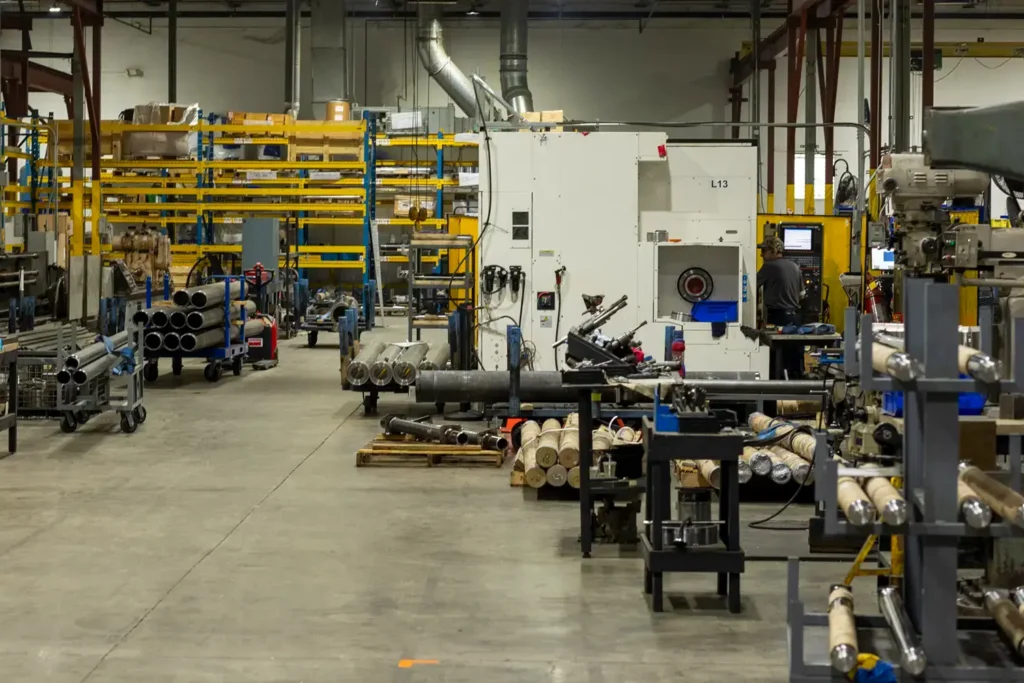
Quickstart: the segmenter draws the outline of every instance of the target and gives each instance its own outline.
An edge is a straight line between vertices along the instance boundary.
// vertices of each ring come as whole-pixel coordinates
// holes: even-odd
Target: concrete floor
[[[786,678],[785,567],[780,563],[751,563],[743,579],[744,614],[730,616],[714,593],[714,577],[671,577],[676,612],[653,616],[642,597],[642,563],[606,547],[585,562],[578,556],[576,504],[525,501],[520,490],[508,487],[508,469],[355,469],[353,451],[379,431],[376,420],[362,418],[358,395],[340,391],[333,337],[325,336],[314,350],[297,340],[284,344],[280,367],[208,385],[199,366],[188,366],[179,380],[166,375],[147,393],[148,421],[134,436],[121,434],[113,415],[95,419],[74,435],[61,434],[55,422],[22,422],[20,452],[0,463],[0,681],[79,683],[430,681],[472,682],[535,681],[645,682],[685,676],[686,681],[778,681]],[[750,553],[795,554],[804,550],[804,534],[744,531]],[[846,566],[805,566],[806,588],[821,609],[827,583],[841,579]],[[380,413],[403,410],[404,400],[381,400]],[[775,505],[745,506],[745,518],[754,519]],[[437,662],[409,665],[407,659]]]

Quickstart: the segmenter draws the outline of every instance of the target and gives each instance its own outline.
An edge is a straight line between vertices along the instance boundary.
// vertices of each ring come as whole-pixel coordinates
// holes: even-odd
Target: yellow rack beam
[[[365,121],[296,122],[291,124],[211,124],[203,122],[194,125],[184,124],[138,124],[115,121],[103,121],[100,125],[101,135],[120,133],[211,133],[225,135],[274,135],[292,137],[310,134],[324,135],[328,137],[352,135],[356,137],[365,130]],[[70,125],[70,121],[59,121],[58,127]]]
[[[195,226],[196,220],[196,215],[177,216],[141,215],[126,215],[110,214],[105,216],[109,223],[124,224],[143,224],[161,226],[186,224]],[[355,217],[307,217],[299,219],[299,227],[314,225],[347,226],[363,226],[363,218]],[[214,216],[211,221],[216,225],[241,225],[245,221],[243,216]],[[272,216],[267,217],[287,218],[283,215]]]
[[[408,219],[396,218],[378,218],[375,222],[379,225],[413,226],[417,224],[424,225],[437,226],[446,225],[446,219],[428,219],[416,222]]]
[[[147,196],[186,195],[199,197],[214,196],[251,196],[268,197],[285,196],[292,197],[349,198],[365,196],[365,190],[360,187],[320,188],[251,188],[240,185],[232,186],[208,188],[183,187],[179,188],[146,188],[130,187],[126,188],[108,187],[100,189],[103,195],[143,195]]]
[[[106,210],[133,211],[232,211],[252,213],[303,211],[361,213],[365,212],[365,207],[361,204],[277,203],[263,204],[239,202],[209,203],[183,203],[177,202],[155,203],[130,203],[126,202],[107,205]]]
[[[421,138],[387,138],[378,137],[375,143],[377,147],[432,147],[436,148],[453,147],[478,147],[478,142],[457,141],[453,139],[445,139],[441,140],[427,137]]]
[[[286,137],[257,137],[248,136],[244,137],[217,137],[212,140],[213,144],[218,145],[232,145],[255,144],[278,145],[289,145],[290,139]]]

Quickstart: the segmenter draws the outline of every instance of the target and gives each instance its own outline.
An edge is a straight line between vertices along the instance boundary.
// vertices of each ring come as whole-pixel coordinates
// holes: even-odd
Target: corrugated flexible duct
[[[471,81],[452,60],[445,49],[442,29],[440,21],[441,13],[440,7],[421,3],[418,7],[418,51],[423,65],[429,74],[443,89],[466,116],[473,117],[479,116],[474,87]]]
[[[534,112],[533,97],[528,85],[527,70],[528,36],[528,0],[504,0],[501,12],[500,55],[500,76],[502,95],[507,102],[511,104],[517,113]]]

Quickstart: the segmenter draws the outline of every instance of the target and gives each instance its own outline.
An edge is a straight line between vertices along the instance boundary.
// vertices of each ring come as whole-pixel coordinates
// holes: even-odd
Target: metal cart
[[[125,433],[132,433],[148,418],[143,402],[144,326],[136,324],[129,319],[127,327],[131,334],[130,347],[134,355],[134,366],[131,372],[120,375],[103,374],[83,385],[71,383],[60,386],[57,395],[57,408],[61,414],[60,427],[63,432],[72,433],[94,416],[106,412],[119,412],[121,430]],[[58,335],[58,365],[63,366],[74,348],[73,341],[77,336],[73,325],[61,329]]]
[[[231,336],[232,324],[230,286],[233,281],[239,281],[241,290],[237,300],[244,300],[246,295],[246,281],[244,277],[236,276],[212,276],[210,281],[222,281],[225,287],[224,308],[224,346],[202,349],[190,352],[161,350],[153,353],[153,357],[145,362],[144,375],[146,381],[153,382],[159,378],[159,358],[171,358],[173,376],[180,376],[183,366],[183,360],[187,358],[200,358],[207,362],[203,376],[210,382],[218,382],[223,375],[224,370],[229,368],[235,376],[240,376],[248,345],[245,336],[245,326],[247,319],[245,308],[242,307],[239,320],[240,324],[238,339],[232,341]],[[146,307],[151,308],[153,302],[151,281],[147,280]],[[170,288],[166,278],[163,289],[163,301],[170,301]]]

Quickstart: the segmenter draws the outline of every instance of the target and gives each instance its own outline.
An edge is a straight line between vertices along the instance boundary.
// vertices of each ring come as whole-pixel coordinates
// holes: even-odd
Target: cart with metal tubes
[[[246,293],[246,282],[244,276],[221,276],[210,277],[213,282],[220,281],[224,282],[225,294],[223,303],[224,311],[224,345],[188,351],[161,349],[157,351],[152,351],[150,359],[146,362],[144,372],[146,381],[155,382],[159,376],[159,358],[171,358],[173,376],[180,376],[185,358],[196,358],[205,360],[204,378],[213,383],[220,380],[226,367],[230,369],[235,376],[240,376],[248,344],[245,333],[245,326],[247,321],[246,308],[241,306],[238,321],[233,321],[231,307],[235,300],[231,294],[231,283],[238,281],[240,290],[236,300],[244,302]],[[147,310],[153,306],[152,285],[151,280],[147,280],[146,301]],[[163,301],[169,301],[171,297],[169,278],[165,277],[163,289]],[[238,339],[232,339],[232,327],[238,322]]]
[[[125,328],[129,334],[129,340],[126,346],[131,352],[130,357],[122,353],[123,349],[111,350],[110,354],[122,357],[131,370],[118,375],[113,374],[113,368],[106,369],[97,376],[82,383],[72,381],[57,387],[57,410],[61,413],[60,427],[63,432],[70,433],[96,415],[107,412],[117,412],[120,416],[120,426],[123,433],[133,433],[148,417],[143,403],[144,395],[143,367],[145,362],[143,337],[145,332],[143,325],[137,324],[129,318]],[[58,366],[63,367],[76,348],[74,341],[77,336],[74,326],[65,326],[58,333]],[[120,362],[113,367],[122,367]]]

